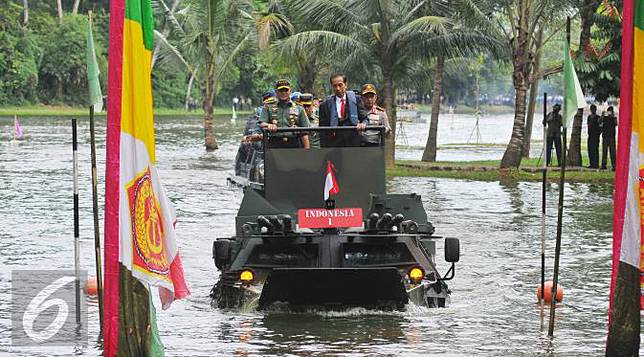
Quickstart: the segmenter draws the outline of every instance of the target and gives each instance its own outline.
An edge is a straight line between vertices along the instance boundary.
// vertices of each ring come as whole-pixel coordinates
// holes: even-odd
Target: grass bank
[[[0,107],[0,116],[5,117],[10,117],[17,115],[20,117],[61,117],[80,116],[78,117],[88,116],[88,109],[83,107],[55,106],[33,105],[31,106],[5,107]],[[194,111],[187,111],[182,108],[171,109],[165,108],[155,108],[154,113],[158,116],[203,116],[202,110]],[[218,108],[215,108],[215,115],[232,115],[232,108]],[[244,116],[253,113],[248,111],[239,111],[237,115]],[[95,114],[98,116],[106,116],[105,112]]]
[[[541,167],[537,166],[538,159],[525,159],[519,169],[499,170],[500,160],[444,162],[429,163],[418,161],[397,161],[395,168],[387,170],[387,177],[425,177],[448,178],[483,181],[541,181],[542,177]],[[612,183],[615,174],[611,171],[572,167],[566,169],[566,182],[599,183]],[[558,182],[561,174],[557,167],[549,167],[546,177],[549,182]]]

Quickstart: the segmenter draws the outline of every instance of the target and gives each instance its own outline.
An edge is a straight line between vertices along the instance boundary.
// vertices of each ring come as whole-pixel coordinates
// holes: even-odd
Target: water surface
[[[159,327],[168,356],[263,355],[333,355],[344,356],[389,355],[415,356],[439,354],[456,356],[543,355],[603,355],[605,336],[611,241],[612,187],[608,185],[567,184],[565,188],[565,208],[560,282],[565,288],[564,300],[557,311],[555,339],[548,339],[544,330],[534,292],[540,278],[540,183],[510,183],[424,178],[394,178],[387,182],[389,192],[418,192],[439,235],[461,238],[461,259],[456,268],[456,277],[449,284],[452,294],[450,308],[431,310],[410,306],[407,312],[381,313],[357,309],[342,313],[262,313],[251,311],[221,311],[210,307],[208,294],[218,276],[211,258],[212,240],[232,235],[234,217],[241,199],[241,191],[225,184],[232,167],[241,125],[219,118],[216,129],[220,149],[213,153],[204,153],[200,118],[157,119],[157,159],[161,178],[177,210],[179,246],[192,297],[174,303],[170,310],[158,312]],[[42,118],[21,118],[27,140],[11,144],[12,120],[3,117],[0,121],[0,353],[29,356],[100,355],[95,342],[98,329],[97,304],[89,304],[89,342],[87,347],[21,348],[10,345],[10,272],[17,269],[73,269],[71,128],[68,119]],[[79,131],[82,266],[93,274],[94,267],[88,122],[81,121]],[[557,185],[548,185],[548,277],[552,274],[556,212]],[[449,120],[439,131],[440,144],[463,143],[471,118],[456,116],[455,121],[463,121],[462,128],[450,134]],[[105,121],[98,121],[99,192],[103,193]],[[484,159],[489,153],[473,151],[453,150],[456,158]],[[498,119],[499,138],[511,127],[511,120]],[[439,248],[438,259],[440,271],[448,270]],[[416,133],[413,140],[424,143],[425,138]],[[481,134],[494,134],[488,126]]]

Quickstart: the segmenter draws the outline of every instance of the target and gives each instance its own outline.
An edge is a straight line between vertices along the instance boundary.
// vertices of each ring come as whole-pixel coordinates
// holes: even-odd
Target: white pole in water
[[[80,271],[79,248],[79,207],[78,184],[78,172],[77,149],[77,121],[74,117],[72,120],[73,150],[73,194],[74,216],[74,261],[75,275],[76,303],[76,321],[79,325],[81,321],[80,314]]]

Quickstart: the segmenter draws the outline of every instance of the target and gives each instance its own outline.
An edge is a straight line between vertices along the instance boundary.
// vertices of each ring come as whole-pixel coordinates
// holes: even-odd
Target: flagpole
[[[561,246],[562,223],[564,196],[565,173],[566,165],[567,130],[567,125],[563,125],[561,165],[561,174],[559,184],[559,193],[558,214],[555,255],[553,281],[551,295],[550,317],[548,335],[552,337],[554,332],[554,324],[556,304],[556,296],[558,281],[559,265]],[[567,17],[566,30],[568,49],[569,51],[570,39],[570,17]],[[564,113],[566,113],[567,108],[565,108],[566,104],[566,100],[564,100]],[[563,118],[565,123],[566,118]]]
[[[76,322],[79,326],[81,321],[80,312],[80,276],[79,243],[79,207],[78,184],[78,172],[77,149],[77,121],[74,117],[72,120],[72,135],[73,157],[73,196],[74,218],[74,266],[75,274]]]

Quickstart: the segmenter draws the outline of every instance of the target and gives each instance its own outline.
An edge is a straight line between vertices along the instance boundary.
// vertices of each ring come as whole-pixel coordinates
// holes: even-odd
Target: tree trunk
[[[214,93],[215,89],[214,82],[211,73],[215,72],[208,64],[205,69],[206,77],[204,85],[203,98],[204,120],[204,125],[205,145],[206,151],[213,151],[218,149],[218,145],[214,134],[213,125],[213,115]]]
[[[383,98],[383,104],[387,113],[392,131],[386,140],[385,155],[386,168],[393,168],[395,164],[395,149],[396,137],[397,121],[394,103],[395,97],[395,92],[393,80],[393,71],[391,67],[387,66],[383,66],[383,88],[382,92]]]
[[[529,5],[524,1],[519,1],[519,16],[517,30],[517,37],[510,39],[510,45],[512,49],[513,77],[513,82],[515,90],[515,112],[513,128],[511,137],[505,152],[502,158],[500,168],[520,167],[522,156],[523,140],[525,128],[526,95],[529,78],[531,72],[531,64],[530,51],[532,47],[530,44],[530,34],[528,33]]]
[[[539,79],[535,79],[535,81],[530,87],[530,92],[528,102],[527,116],[526,118],[525,133],[523,141],[522,152],[522,157],[526,158],[530,158],[530,150],[531,142],[532,128],[534,120],[534,115],[536,106],[536,102],[538,94],[539,83]]]
[[[444,56],[439,55],[435,66],[435,73],[433,87],[431,113],[431,117],[428,137],[421,161],[436,162],[437,144],[437,131],[440,106],[440,99],[442,87],[442,73],[444,61]]]
[[[313,93],[314,86],[317,74],[317,66],[314,61],[308,60],[300,62],[299,68],[298,79],[298,90],[303,93]]]
[[[568,153],[567,160],[567,166],[582,166],[581,147],[581,136],[583,116],[583,110],[579,108],[575,115],[573,120],[571,136]]]
[[[523,140],[525,120],[526,104],[526,94],[527,90],[524,85],[519,87],[515,87],[516,92],[515,97],[515,111],[513,128],[511,138],[501,161],[501,168],[519,167],[521,162],[522,154]]]
[[[59,23],[62,23],[63,19],[63,15],[62,0],[57,0],[57,6],[59,21]]]
[[[185,99],[185,110],[188,111],[189,109],[189,103],[191,96],[191,92],[193,84],[195,77],[193,73],[191,73],[187,88]]]
[[[590,42],[591,38],[591,29],[594,22],[594,15],[598,6],[599,6],[600,1],[596,0],[584,0],[582,7],[580,10],[581,23],[580,42],[580,51],[583,51]]]
[[[77,15],[78,13],[79,6],[80,4],[80,0],[75,0],[73,6],[72,10],[72,14]]]
[[[27,25],[29,17],[29,9],[28,0],[23,0],[23,24],[26,25]]]
[[[530,150],[532,130],[534,115],[539,88],[539,84],[540,78],[535,76],[536,73],[539,73],[540,69],[541,53],[540,48],[542,45],[542,41],[544,26],[541,26],[538,32],[535,41],[535,51],[537,52],[532,67],[532,73],[530,77],[530,94],[528,104],[528,110],[526,119],[525,132],[522,150],[522,157],[529,158],[530,154]]]

